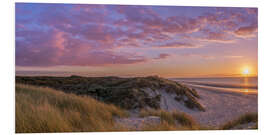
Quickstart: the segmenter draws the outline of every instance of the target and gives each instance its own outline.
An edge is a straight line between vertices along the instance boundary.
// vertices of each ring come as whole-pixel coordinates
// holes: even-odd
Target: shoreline
[[[249,88],[245,89],[243,87],[240,91],[240,87],[239,89],[233,88],[222,88],[218,87],[206,86],[198,85],[194,84],[182,83],[180,83],[190,88],[199,89],[207,91],[216,92],[214,93],[233,94],[240,95],[245,94],[249,95],[253,94],[257,95],[258,94],[258,90],[256,89],[247,89]]]

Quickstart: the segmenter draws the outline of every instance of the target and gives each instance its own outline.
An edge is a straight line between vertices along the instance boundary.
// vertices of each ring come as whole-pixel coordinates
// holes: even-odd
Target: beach
[[[188,114],[189,114],[193,117],[200,123],[203,125],[214,126],[216,126],[229,121],[249,112],[258,112],[258,97],[257,93],[253,92],[249,93],[250,92],[245,92],[225,91],[214,89],[200,87],[186,84],[188,87],[196,89],[196,90],[200,96],[199,102],[204,106],[206,110],[205,112],[193,111],[189,111]]]

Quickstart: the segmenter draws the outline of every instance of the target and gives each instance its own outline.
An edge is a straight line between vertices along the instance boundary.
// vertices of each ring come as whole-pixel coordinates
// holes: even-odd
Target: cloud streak
[[[163,45],[159,45],[155,47],[162,48],[196,48],[200,46],[192,44],[191,43],[177,42],[171,42],[173,43],[168,43]]]
[[[159,56],[157,58],[153,58],[157,60],[164,59],[168,58],[170,55],[165,53],[163,53],[159,54]]]

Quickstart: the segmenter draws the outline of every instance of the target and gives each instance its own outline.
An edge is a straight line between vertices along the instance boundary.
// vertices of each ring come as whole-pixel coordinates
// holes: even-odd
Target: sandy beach
[[[187,85],[188,87],[196,89],[201,98],[199,100],[200,103],[204,106],[206,110],[205,112],[193,111],[189,111],[188,114],[192,115],[197,121],[203,125],[214,126],[216,126],[228,121],[229,121],[242,115],[248,112],[257,112],[258,110],[258,98],[257,93],[253,92],[246,92],[244,93],[232,91],[223,91],[215,89],[207,89],[202,87],[198,87],[193,85]]]

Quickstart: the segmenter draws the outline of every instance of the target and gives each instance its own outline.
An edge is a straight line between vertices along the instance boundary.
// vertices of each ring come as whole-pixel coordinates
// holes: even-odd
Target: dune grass
[[[145,130],[151,129],[164,130],[179,130],[190,129],[194,130],[199,128],[199,126],[192,117],[182,112],[176,111],[170,112],[163,110],[154,110],[150,109],[152,110],[141,110],[140,113],[140,117],[153,116],[157,116],[161,118],[161,124],[157,125],[148,126],[147,125]]]
[[[119,126],[115,126],[114,122],[113,117],[127,117],[129,113],[113,105],[109,105],[98,101],[89,97],[83,97],[72,94],[68,94],[48,88],[44,88],[20,84],[16,84],[16,107],[15,120],[16,133],[27,133],[50,132],[80,132],[89,131],[87,132],[96,131],[114,131],[125,130],[123,129],[119,129]]]
[[[256,113],[247,113],[234,120],[228,122],[224,124],[219,128],[222,130],[235,129],[239,129],[236,127],[244,124],[252,123],[256,123],[257,124],[250,129],[258,129],[258,114]]]

